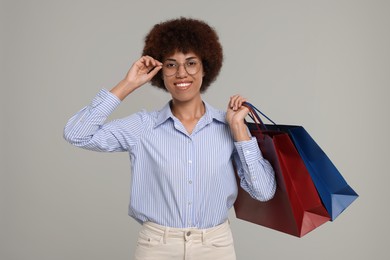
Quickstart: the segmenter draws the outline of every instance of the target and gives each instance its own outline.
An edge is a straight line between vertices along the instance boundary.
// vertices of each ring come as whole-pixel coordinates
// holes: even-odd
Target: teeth
[[[178,87],[187,87],[191,84],[189,83],[179,83],[175,85]]]

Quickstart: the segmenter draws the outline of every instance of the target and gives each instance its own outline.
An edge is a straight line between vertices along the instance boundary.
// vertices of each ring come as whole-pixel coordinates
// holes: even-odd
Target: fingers
[[[158,66],[160,65],[156,66],[155,66],[147,73],[150,79],[152,79],[158,72],[162,67],[163,66]]]
[[[162,63],[159,61],[149,56],[143,56],[137,60],[130,69],[130,71],[133,70],[136,74],[141,75],[154,76],[162,67]],[[152,72],[154,72],[150,75],[148,74]],[[158,70],[153,70],[156,69]]]
[[[147,75],[150,81],[158,72],[162,67],[163,64],[159,61],[149,56],[145,56],[141,57],[141,62],[143,62],[147,69]]]
[[[238,95],[231,96],[230,99],[229,104],[229,108],[233,110],[234,111],[236,111],[241,108],[243,103],[247,101],[247,99],[237,94]]]
[[[159,61],[149,56],[143,56],[137,61],[141,66],[141,64],[148,68],[155,67],[161,67],[162,65],[163,64]]]
[[[125,79],[127,82],[131,82],[137,88],[141,86],[152,79],[158,72],[162,67],[162,63],[152,57],[148,56],[143,56],[133,63],[133,64],[127,73]]]

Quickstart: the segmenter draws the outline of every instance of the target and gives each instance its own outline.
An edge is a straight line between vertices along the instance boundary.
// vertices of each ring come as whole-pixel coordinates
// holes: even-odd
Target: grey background
[[[360,196],[336,221],[324,225],[302,238],[297,238],[235,219],[233,210],[231,217],[238,259],[380,259],[388,258],[389,209],[388,202],[389,113],[390,54],[389,15],[390,1],[367,0],[293,1],[176,1],[110,1],[2,0],[0,8],[1,43],[1,95],[0,260],[105,259],[130,259],[133,254],[139,225],[127,215],[130,173],[128,157],[126,153],[104,154],[85,151],[71,146],[62,139],[62,130],[68,118],[91,100],[101,87],[109,89],[122,79],[130,66],[140,55],[145,34],[154,24],[166,19],[187,16],[203,19],[216,28],[224,47],[225,55],[224,67],[218,79],[204,96],[205,100],[223,110],[230,95],[241,93],[279,123],[304,125],[326,152]],[[124,101],[112,118],[126,116],[143,108],[158,109],[170,99],[166,93],[146,85]]]

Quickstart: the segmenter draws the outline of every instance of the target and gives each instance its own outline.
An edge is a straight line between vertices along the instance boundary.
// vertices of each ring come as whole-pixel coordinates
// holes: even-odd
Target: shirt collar
[[[225,117],[226,113],[220,110],[216,109],[207,103],[207,102],[203,101],[206,110],[204,115],[203,115],[205,122],[206,123],[210,123],[214,120],[216,120],[222,123],[227,124]],[[170,101],[158,112],[157,119],[155,124],[155,128],[162,124],[170,118],[173,120],[177,120],[175,116],[172,113],[170,106],[171,101]]]

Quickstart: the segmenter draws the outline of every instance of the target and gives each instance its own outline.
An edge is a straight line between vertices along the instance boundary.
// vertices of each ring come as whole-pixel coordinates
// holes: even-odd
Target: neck
[[[205,111],[205,107],[203,102],[200,97],[199,99],[193,100],[186,102],[181,102],[176,100],[172,100],[171,104],[171,108],[172,114],[180,120],[189,120],[198,119],[202,117],[204,115]]]

